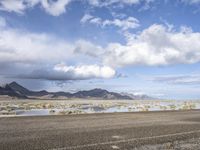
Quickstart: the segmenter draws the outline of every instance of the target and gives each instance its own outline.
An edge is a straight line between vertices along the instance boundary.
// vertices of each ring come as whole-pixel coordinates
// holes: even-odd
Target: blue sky
[[[31,89],[35,90],[46,89],[50,91],[73,91],[97,88],[103,88],[111,91],[124,92],[128,92],[138,94],[145,94],[156,97],[178,99],[196,99],[200,98],[200,41],[200,23],[199,19],[200,11],[200,0],[109,0],[105,1],[101,0],[0,0],[0,83],[3,84],[14,80]]]

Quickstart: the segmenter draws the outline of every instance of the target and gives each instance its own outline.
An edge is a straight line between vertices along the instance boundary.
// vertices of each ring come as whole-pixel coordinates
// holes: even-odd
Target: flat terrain
[[[55,116],[25,117],[20,117],[0,118],[0,150],[21,150],[44,149],[64,150],[73,149],[89,149],[93,150],[98,149],[109,149],[107,150],[118,149],[126,150],[133,149],[175,149],[200,149],[200,110],[195,110],[193,111],[179,111],[157,112],[124,113],[96,114],[69,115],[65,116]]]

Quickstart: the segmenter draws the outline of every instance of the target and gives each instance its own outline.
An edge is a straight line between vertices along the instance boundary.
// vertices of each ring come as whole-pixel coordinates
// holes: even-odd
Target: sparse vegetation
[[[16,101],[12,102],[4,101],[0,102],[0,114],[1,116],[8,115],[22,115],[27,113],[28,112],[33,111],[37,112],[37,110],[41,112],[47,110],[47,114],[52,115],[56,114],[61,115],[81,114],[82,113],[96,113],[117,112],[123,112],[151,111],[162,110],[160,111],[171,110],[185,110],[198,109],[200,105],[200,101],[182,101],[184,102],[178,101],[180,102],[174,101],[157,101],[159,100],[151,101],[118,101],[107,100],[95,101],[80,100],[56,101],[38,101],[34,100],[36,101]],[[20,111],[20,113],[16,112]],[[40,114],[39,112],[37,115]]]

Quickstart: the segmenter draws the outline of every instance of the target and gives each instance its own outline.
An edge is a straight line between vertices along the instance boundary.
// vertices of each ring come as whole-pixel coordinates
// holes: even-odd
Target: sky
[[[200,21],[199,17],[200,13],[200,0],[0,0],[0,84],[16,81],[26,87],[33,90],[64,91],[75,92],[79,90],[87,90],[95,88],[100,88],[118,92],[126,92],[136,94],[146,94],[157,98],[178,99],[200,99]]]

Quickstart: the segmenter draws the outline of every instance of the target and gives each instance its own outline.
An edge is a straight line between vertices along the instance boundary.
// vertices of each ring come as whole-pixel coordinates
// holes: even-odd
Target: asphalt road
[[[145,149],[144,145],[156,145],[166,143],[168,143],[168,147],[173,146],[169,144],[178,141],[187,141],[193,139],[199,139],[200,135],[200,113],[199,109],[194,111],[149,112],[137,113],[123,113],[101,114],[86,114],[80,115],[58,116],[20,117],[0,118],[0,150],[25,150],[40,149],[61,150],[76,149],[97,150],[109,149],[107,150],[118,149],[126,150],[139,149]],[[156,149],[155,147],[151,147],[152,149]],[[196,143],[200,147],[200,144]]]

